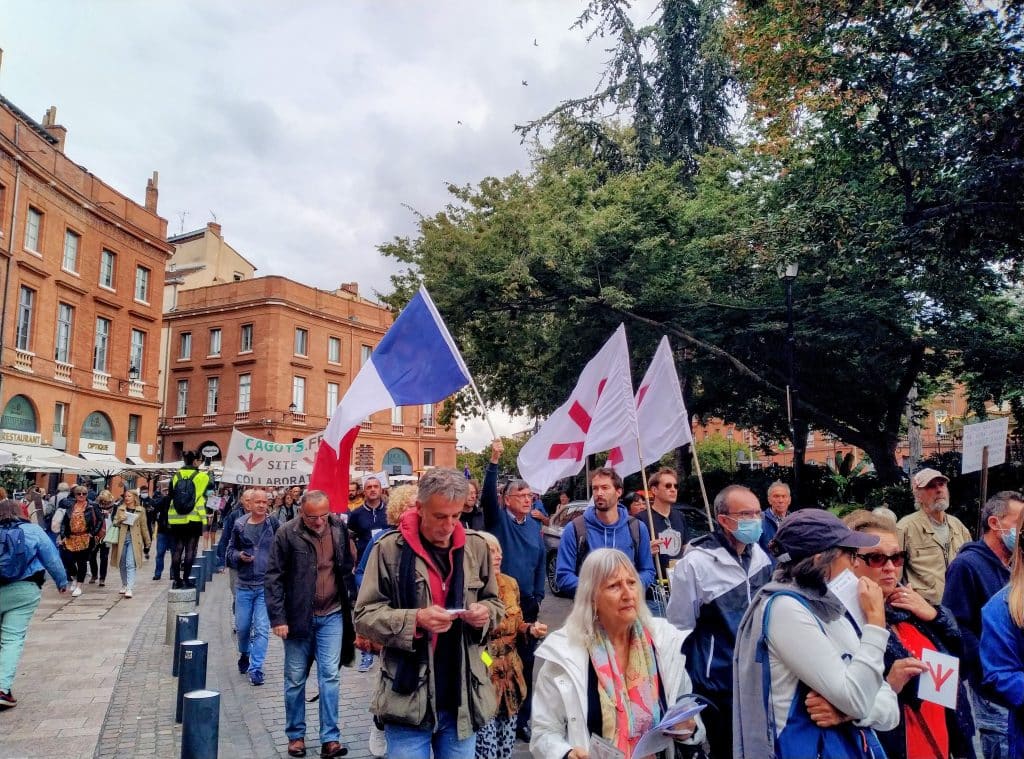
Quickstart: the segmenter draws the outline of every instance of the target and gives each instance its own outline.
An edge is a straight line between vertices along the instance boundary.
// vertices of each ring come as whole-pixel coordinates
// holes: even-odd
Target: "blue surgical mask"
[[[1007,550],[1011,552],[1013,551],[1017,541],[1017,527],[1013,527],[1006,530],[1004,530],[1001,536],[1002,541]]]
[[[757,519],[741,520],[737,520],[737,527],[732,533],[734,538],[740,542],[746,544],[752,544],[758,541],[762,535],[763,523],[762,519]]]

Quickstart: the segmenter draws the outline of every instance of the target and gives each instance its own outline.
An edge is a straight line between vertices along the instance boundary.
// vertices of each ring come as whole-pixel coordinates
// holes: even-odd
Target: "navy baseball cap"
[[[782,562],[799,561],[815,554],[835,547],[852,548],[865,548],[875,546],[881,541],[878,535],[851,530],[840,519],[830,512],[815,508],[805,508],[792,513],[785,519],[774,538],[778,560]]]

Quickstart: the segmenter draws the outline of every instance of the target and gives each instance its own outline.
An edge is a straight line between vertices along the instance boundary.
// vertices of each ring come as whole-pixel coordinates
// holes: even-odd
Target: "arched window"
[[[10,430],[33,433],[38,432],[37,417],[32,403],[25,395],[15,395],[7,402],[0,420],[0,427]]]
[[[392,448],[386,452],[383,461],[384,471],[390,475],[413,475],[413,470],[412,461],[409,455],[403,450],[399,448]]]

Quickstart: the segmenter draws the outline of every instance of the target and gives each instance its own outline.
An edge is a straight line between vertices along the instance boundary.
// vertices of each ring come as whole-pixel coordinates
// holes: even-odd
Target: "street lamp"
[[[798,275],[799,268],[797,261],[791,261],[784,264],[779,264],[777,271],[779,279],[784,280],[786,288],[787,334],[786,342],[787,350],[787,376],[786,395],[787,417],[790,435],[793,446],[793,478],[792,499],[794,506],[799,506],[799,487],[800,477],[797,456],[797,442],[795,404],[797,392],[795,369],[795,345],[793,303],[793,284]]]

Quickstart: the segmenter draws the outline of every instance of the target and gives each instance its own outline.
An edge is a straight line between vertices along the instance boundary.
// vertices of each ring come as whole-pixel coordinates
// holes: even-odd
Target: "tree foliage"
[[[751,112],[749,145],[733,149],[708,148],[722,139],[687,141],[704,127],[686,126],[674,137],[666,131],[669,102],[695,126],[710,112],[672,72],[681,55],[657,46],[656,62],[637,63],[637,39],[684,42],[696,23],[692,3],[663,2],[659,33],[627,24],[619,2],[594,0],[581,20],[619,38],[609,76],[622,87],[599,92],[589,104],[565,103],[546,117],[559,128],[529,174],[485,179],[476,186],[451,187],[452,201],[442,212],[421,219],[417,236],[383,245],[382,251],[408,265],[391,300],[401,304],[423,280],[455,333],[486,397],[511,409],[544,416],[563,401],[582,367],[623,319],[629,328],[635,375],[641,375],[662,333],[672,337],[692,413],[717,416],[779,439],[790,436],[785,416],[785,293],[775,268],[789,260],[800,263],[794,305],[798,427],[792,437],[800,461],[808,424],[866,450],[884,483],[901,476],[894,454],[910,387],[924,399],[954,379],[969,380],[974,402],[1006,398],[1021,412],[1021,389],[1013,368],[1024,360],[1020,305],[1022,221],[1019,25],[1015,13],[988,14],[952,4],[741,1],[723,48],[740,74]],[[600,97],[613,98],[633,115],[630,128],[599,119]],[[588,149],[580,138],[599,126],[608,149]],[[693,35],[707,51],[709,35]]]

